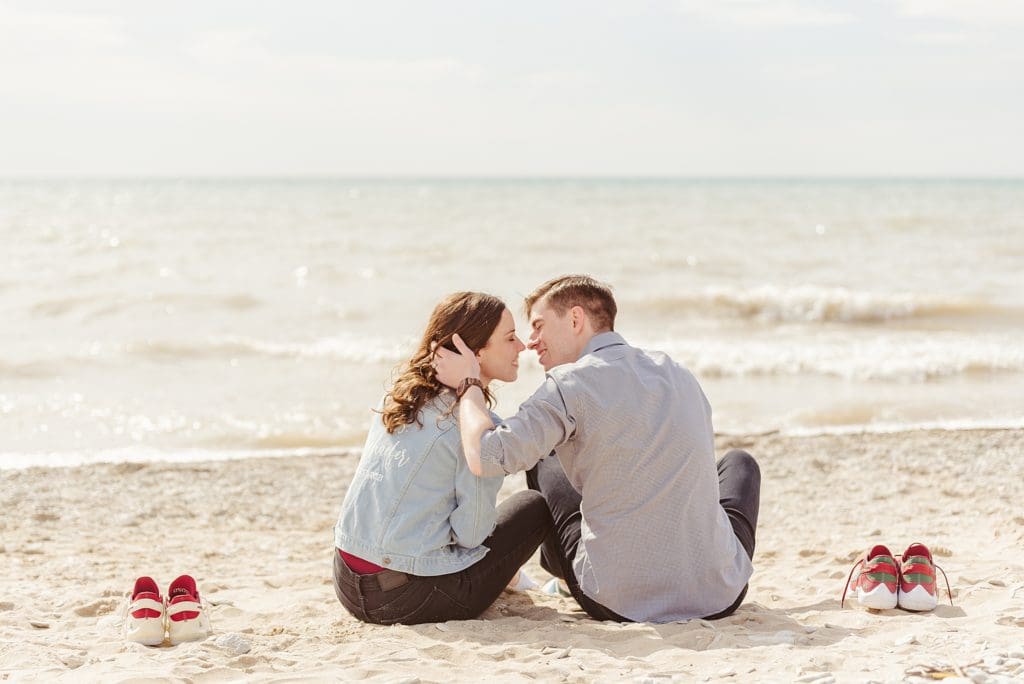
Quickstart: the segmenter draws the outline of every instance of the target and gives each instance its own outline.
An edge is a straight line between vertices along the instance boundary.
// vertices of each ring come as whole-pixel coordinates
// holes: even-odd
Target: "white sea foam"
[[[824,336],[795,338],[766,335],[753,339],[686,339],[656,340],[639,346],[665,352],[700,376],[719,378],[766,376],[827,376],[853,380],[877,380],[918,382],[974,373],[1024,373],[1024,347],[1016,335],[970,335],[948,333],[919,333],[865,337]]]
[[[35,467],[73,467],[104,463],[190,463],[257,458],[299,458],[313,456],[332,456],[358,458],[361,448],[349,446],[233,449],[212,447],[205,449],[188,448],[178,449],[139,447],[57,452],[0,452],[0,470],[14,470]],[[811,427],[788,427],[777,430],[779,435],[793,437],[812,437],[826,435],[870,434],[888,434],[929,430],[948,431],[975,430],[1003,430],[1024,429],[1024,415],[998,418],[911,422],[883,422]],[[748,434],[741,432],[726,432],[718,434],[733,436]],[[774,429],[764,433],[775,433]]]
[[[634,338],[626,331],[630,342],[646,348],[665,352],[700,376],[711,378],[825,376],[854,380],[883,380],[918,382],[974,374],[1024,373],[1024,344],[1013,334],[906,331],[861,335],[828,334],[791,336],[772,333],[740,337],[712,337]],[[272,340],[232,336],[215,336],[194,340],[139,340],[120,345],[86,343],[73,356],[0,361],[0,377],[41,378],[62,372],[73,372],[76,366],[126,367],[141,358],[151,361],[181,363],[197,359],[229,360],[245,357],[395,366],[408,357],[415,345],[414,338],[338,335],[304,341]],[[521,358],[522,367],[537,367],[533,352],[525,352]]]
[[[939,297],[914,293],[878,293],[807,285],[791,287],[764,285],[747,289],[713,286],[696,291],[656,297],[631,303],[638,308],[652,311],[662,315],[694,315],[748,319],[767,323],[810,322],[873,323],[899,319],[937,317],[941,316],[960,317],[1014,313],[985,303],[962,298]]]
[[[152,463],[156,462],[187,463],[255,458],[300,457],[323,455],[334,455],[356,457],[360,451],[356,447],[252,449],[178,449],[174,450],[142,447],[97,450],[37,453],[0,453],[0,470],[13,470],[34,467],[74,467],[102,463]]]
[[[819,375],[855,380],[925,381],[972,373],[1024,373],[1024,346],[1016,335],[909,332],[905,333],[855,337],[836,335],[800,338],[765,335],[753,339],[683,338],[655,340],[640,346],[665,352],[700,375],[714,377],[784,376]],[[250,355],[274,358],[319,359],[350,363],[398,364],[411,353],[415,340],[349,336],[333,336],[304,342],[273,341],[236,337],[219,337],[192,343],[170,342],[146,342],[129,345],[130,353],[155,358],[224,357]],[[527,352],[523,354],[523,364],[534,364],[534,354]]]
[[[4,446],[7,453],[0,453],[0,466],[21,467],[51,463],[74,465],[104,461],[202,460],[223,452],[233,459],[256,455],[318,453],[357,445],[364,439],[368,410],[355,427],[337,409],[337,404],[266,411],[261,415],[196,406],[187,414],[174,409],[150,407],[146,414],[131,411],[133,407],[97,405],[89,396],[57,394],[40,400],[19,396],[0,395],[0,411],[5,423],[25,426],[24,431],[8,436]],[[95,447],[105,437],[129,445],[112,449]]]
[[[256,308],[264,304],[259,299],[245,293],[219,295],[203,294],[152,294],[129,296],[107,293],[108,294],[75,295],[37,301],[29,308],[32,315],[42,317],[59,317],[77,313],[86,319],[100,318],[123,315],[147,309],[167,310],[168,308],[192,311],[213,311],[227,314]]]
[[[987,430],[1009,430],[1024,429],[1024,415],[1016,416],[970,419],[910,422],[878,422],[832,426],[806,427],[790,427],[779,430],[781,435],[799,437],[810,437],[824,435],[868,434],[889,434],[916,431],[933,430],[946,431]]]
[[[124,349],[130,354],[153,358],[230,357],[244,355],[286,358],[326,359],[355,363],[397,363],[410,353],[415,342],[410,339],[390,339],[373,336],[340,335],[305,341],[275,341],[233,336],[216,336],[194,341],[157,341],[149,340],[131,343]]]

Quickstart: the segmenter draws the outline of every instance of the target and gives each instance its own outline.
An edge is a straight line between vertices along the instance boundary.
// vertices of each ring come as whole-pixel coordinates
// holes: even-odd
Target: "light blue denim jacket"
[[[489,550],[481,544],[493,531],[496,520],[496,498],[503,481],[503,476],[480,478],[471,473],[465,461],[456,415],[444,416],[445,411],[454,398],[452,392],[446,392],[423,407],[420,416],[422,427],[412,423],[389,435],[379,414],[374,416],[357,470],[346,494],[334,532],[336,548],[386,568],[421,576],[437,576],[461,571],[481,560]]]

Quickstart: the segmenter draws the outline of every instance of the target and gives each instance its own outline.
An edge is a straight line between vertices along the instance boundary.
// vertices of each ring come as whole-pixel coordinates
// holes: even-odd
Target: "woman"
[[[475,618],[492,603],[545,538],[553,525],[546,504],[537,491],[521,491],[495,508],[496,499],[503,477],[479,478],[470,472],[463,455],[455,408],[456,395],[437,381],[432,365],[434,344],[451,348],[451,337],[457,332],[479,358],[482,386],[489,405],[492,399],[487,385],[493,380],[514,381],[518,373],[518,354],[526,348],[516,334],[514,319],[501,300],[486,294],[465,292],[450,295],[435,307],[419,346],[384,399],[382,411],[373,419],[358,468],[346,495],[335,530],[334,581],[337,595],[344,607],[359,620],[381,624],[411,624]]]

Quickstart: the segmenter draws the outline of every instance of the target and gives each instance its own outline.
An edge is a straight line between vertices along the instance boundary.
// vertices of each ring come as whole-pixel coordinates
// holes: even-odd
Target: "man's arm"
[[[569,440],[576,431],[575,419],[571,416],[560,390],[555,381],[549,377],[541,388],[521,406],[517,415],[506,420],[496,429],[484,401],[482,390],[474,386],[470,387],[461,398],[459,408],[460,434],[467,463],[471,472],[481,477],[516,472],[530,468],[553,449]],[[479,364],[472,352],[456,334],[452,339],[459,353],[443,349],[436,350],[434,363],[438,380],[449,387],[456,387],[467,377],[479,378]]]
[[[538,461],[548,456],[553,450],[567,442],[575,436],[577,428],[576,419],[571,415],[561,389],[555,379],[549,376],[541,387],[521,405],[516,414],[505,419],[492,430],[485,433],[481,440],[481,460],[484,464],[499,463],[507,474],[531,469]]]

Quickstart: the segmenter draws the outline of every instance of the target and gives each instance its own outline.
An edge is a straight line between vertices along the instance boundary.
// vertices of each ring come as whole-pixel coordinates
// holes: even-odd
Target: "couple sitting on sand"
[[[543,284],[525,299],[531,328],[528,346],[517,337],[513,316],[500,299],[482,293],[457,293],[435,307],[418,349],[401,371],[371,425],[360,463],[344,500],[335,532],[334,583],[339,602],[357,619],[378,624],[409,624],[476,618],[491,604],[540,546],[542,567],[563,581],[584,611],[598,620],[663,622],[729,616],[742,603],[752,571],[760,487],[759,467],[747,452],[733,450],[715,463],[711,408],[694,376],[664,354],[632,348],[613,328],[617,307],[609,288],[587,276],[564,276]],[[511,417],[503,420],[489,411],[491,380],[511,382],[518,376],[518,356],[527,346],[536,352],[547,374],[544,383]],[[525,470],[528,488],[495,506],[504,475]]]

